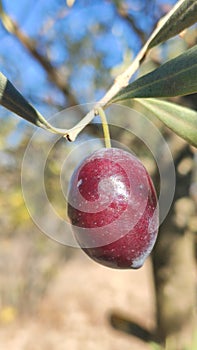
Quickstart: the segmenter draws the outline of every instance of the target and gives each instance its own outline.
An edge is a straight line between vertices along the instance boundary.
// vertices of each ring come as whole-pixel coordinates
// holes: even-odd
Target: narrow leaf
[[[134,98],[162,97],[170,97],[195,93],[197,92],[197,45],[196,45],[177,57],[168,61],[155,70],[141,77],[126,87],[120,90],[118,94],[116,94],[110,102],[116,102]]]
[[[149,49],[171,38],[197,22],[197,1],[195,0],[179,0],[175,5],[169,13],[165,16],[163,20],[161,20],[159,25],[159,29],[156,34],[152,39],[149,44],[148,49]]]
[[[184,139],[193,146],[197,147],[197,112],[191,109],[172,103],[156,99],[136,99],[136,101],[142,105],[150,111],[168,127],[178,135]]]
[[[0,104],[6,108],[17,114],[32,123],[36,125],[39,120],[38,112],[30,105],[18,91],[5,76],[1,73],[0,74]]]
[[[35,125],[43,128],[53,132],[58,132],[65,133],[60,129],[54,128],[53,126],[49,124],[45,118],[23,97],[20,93],[4,75],[0,72],[0,105],[4,106],[4,107],[18,115],[24,119],[34,124]]]

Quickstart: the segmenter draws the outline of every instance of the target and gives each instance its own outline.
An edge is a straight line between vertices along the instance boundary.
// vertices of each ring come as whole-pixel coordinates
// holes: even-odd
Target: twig
[[[97,102],[91,111],[73,128],[68,131],[70,140],[74,141],[78,135],[87,124],[91,122],[94,117],[94,111],[100,107],[105,108],[109,106],[110,102],[115,95],[124,87],[128,85],[130,80],[133,75],[138,69],[145,58],[148,52],[151,48],[151,44],[153,40],[165,24],[169,19],[175,10],[181,5],[184,0],[180,0],[163,18],[159,20],[157,26],[147,41],[141,49],[136,57],[130,66],[121,74],[116,78],[114,83],[101,100]]]

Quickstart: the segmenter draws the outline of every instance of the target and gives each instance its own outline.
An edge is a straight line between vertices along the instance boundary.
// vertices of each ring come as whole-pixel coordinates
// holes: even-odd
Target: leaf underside
[[[193,110],[176,104],[161,100],[157,99],[136,99],[136,101],[142,105],[147,109],[173,131],[182,138],[197,148],[197,112]]]

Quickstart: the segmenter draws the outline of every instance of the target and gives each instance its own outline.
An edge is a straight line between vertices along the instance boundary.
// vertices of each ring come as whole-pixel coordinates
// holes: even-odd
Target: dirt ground
[[[155,314],[154,299],[154,294],[150,261],[146,262],[143,268],[136,270],[130,270],[118,271],[103,267],[93,262],[82,252],[78,251],[74,256],[59,269],[58,273],[48,287],[37,307],[36,313],[30,317],[26,316],[17,318],[12,322],[1,325],[0,332],[0,349],[13,350],[98,350],[121,350],[148,350],[152,349],[151,345],[144,342],[129,334],[113,328],[110,323],[110,316],[113,312],[118,313],[137,322],[148,329],[154,327]]]

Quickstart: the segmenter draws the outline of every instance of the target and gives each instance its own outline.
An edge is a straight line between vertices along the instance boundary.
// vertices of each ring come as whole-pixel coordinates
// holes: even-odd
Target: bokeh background
[[[152,255],[141,269],[136,271],[117,271],[100,266],[93,262],[78,249],[62,245],[44,235],[32,220],[25,205],[21,188],[21,165],[28,143],[37,128],[1,107],[0,112],[0,266],[0,348],[5,349],[35,350],[66,349],[72,350],[121,349],[160,349],[160,342],[166,341],[167,348],[175,350],[196,349],[196,243],[197,221],[196,217],[197,199],[197,155],[194,149],[150,116],[164,136],[171,150],[176,170],[176,189],[174,201],[168,216],[161,227],[158,241]],[[128,1],[124,0],[66,0],[35,1],[30,0],[0,1],[0,69],[30,102],[47,118],[69,107],[93,102],[101,98],[113,82],[115,77],[127,67],[154,28],[159,18],[169,11],[175,0]],[[60,138],[48,156],[45,171],[45,183],[48,197],[60,215],[65,216],[66,202],[59,189],[59,178],[62,161],[75,146]],[[152,50],[138,73],[143,74],[157,67],[166,60],[176,56],[197,42],[196,25],[179,37],[174,38]],[[111,128],[112,137],[134,151],[140,158],[149,171],[159,192],[159,178],[156,165],[149,151],[141,141],[127,133],[126,129]],[[91,123],[78,138],[78,143],[103,137],[100,124]],[[174,102],[196,109],[196,94],[182,98],[173,98]],[[74,158],[69,171],[64,173],[66,182],[85,152],[79,147],[79,156]],[[39,158],[39,149],[46,141],[44,136],[38,140],[35,150]],[[30,171],[36,171],[35,164],[30,164]],[[79,121],[85,111],[81,108]],[[50,224],[50,216],[44,219]],[[167,175],[168,163],[164,164]],[[166,175],[166,185],[170,180]]]

